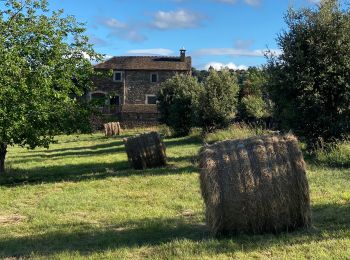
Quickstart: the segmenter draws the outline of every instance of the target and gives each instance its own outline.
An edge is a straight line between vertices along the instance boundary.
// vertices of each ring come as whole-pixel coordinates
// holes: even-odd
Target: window
[[[91,93],[91,100],[95,102],[103,105],[104,104],[105,104],[106,97],[105,93],[97,92],[93,93]]]
[[[122,80],[122,72],[120,71],[115,71],[113,74],[113,80],[116,82],[121,82]]]
[[[113,106],[119,106],[120,104],[120,100],[119,96],[111,96],[110,99],[110,105]]]
[[[151,73],[151,82],[154,83],[158,82],[158,74],[156,73]]]
[[[156,95],[146,95],[146,104],[157,104],[157,99]]]

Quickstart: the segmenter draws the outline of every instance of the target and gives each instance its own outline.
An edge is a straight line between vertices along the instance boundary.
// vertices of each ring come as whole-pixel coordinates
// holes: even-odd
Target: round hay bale
[[[308,181],[306,177],[305,164],[297,139],[292,135],[274,135],[249,138],[245,140],[232,140],[220,142],[202,148],[199,154],[200,160],[200,180],[202,195],[206,205],[206,221],[212,233],[217,236],[224,235],[245,233],[252,234],[288,232],[298,228],[309,227],[311,223],[311,217]]]
[[[114,136],[119,135],[121,134],[121,130],[120,123],[118,122],[111,122],[104,124],[104,132],[106,137]]]
[[[133,168],[138,169],[142,169],[166,166],[166,149],[164,144],[158,132],[151,132],[124,139],[125,147],[129,162]]]

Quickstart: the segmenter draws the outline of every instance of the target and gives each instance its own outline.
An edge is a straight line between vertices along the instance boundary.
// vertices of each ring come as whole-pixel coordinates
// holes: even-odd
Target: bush
[[[172,128],[176,136],[184,136],[189,134],[191,127],[195,125],[195,120],[197,116],[199,98],[202,88],[195,77],[190,75],[178,74],[173,77],[162,84],[158,96],[158,106],[161,116],[161,122]]]
[[[268,110],[267,105],[261,96],[248,96],[241,99],[241,105],[247,118],[251,118],[256,119],[258,120],[268,116]]]
[[[234,118],[237,111],[237,97],[239,89],[236,77],[230,73],[229,69],[224,69],[219,72],[211,68],[209,75],[205,80],[203,85],[204,89],[200,96],[199,107],[200,121],[199,123],[202,127],[205,132],[210,132],[218,128],[227,127],[232,119]]]
[[[240,85],[239,104],[239,118],[247,122],[260,121],[270,116],[271,105],[267,91],[267,76],[266,69],[262,68],[250,67],[246,73],[246,77]]]

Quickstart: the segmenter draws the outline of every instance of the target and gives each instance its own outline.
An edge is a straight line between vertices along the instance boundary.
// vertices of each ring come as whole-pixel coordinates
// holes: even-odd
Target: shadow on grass
[[[16,168],[12,168],[4,176],[0,176],[0,185],[5,186],[16,186],[24,184],[33,184],[50,183],[66,181],[71,181],[75,182],[93,179],[101,179],[111,177],[125,177],[135,175],[169,175],[192,172],[197,170],[192,162],[194,156],[168,157],[169,164],[166,168],[150,169],[142,171],[137,171],[130,168],[129,164],[125,159],[110,163],[104,162],[99,163],[94,161],[94,156],[107,155],[111,155],[115,154],[118,159],[118,154],[125,153],[124,144],[120,136],[107,143],[97,144],[92,146],[70,147],[57,149],[53,149],[45,151],[33,151],[28,155],[19,156],[9,160],[10,164],[35,162],[41,166],[28,169]],[[175,139],[165,140],[167,147],[180,147],[184,144],[189,144],[195,142],[190,138]],[[74,162],[74,158],[79,157],[88,157],[91,156],[91,162],[77,164],[71,163],[67,164],[65,160],[67,158]],[[53,161],[58,161],[57,165],[47,165]]]
[[[167,148],[170,148],[178,146],[194,144],[195,145],[200,145],[202,142],[200,138],[196,136],[189,136],[185,137],[172,139],[165,139],[164,141]]]
[[[68,148],[56,149],[52,149],[36,151],[31,151],[31,153],[26,155],[22,155],[20,159],[11,159],[11,162],[14,163],[39,162],[48,159],[54,160],[57,159],[61,159],[68,156],[88,156],[101,155],[115,153],[120,152],[124,152],[125,150],[124,146],[122,141],[116,141],[114,142],[108,143],[91,146],[85,146]]]
[[[9,257],[27,257],[32,254],[48,256],[63,252],[78,252],[83,255],[122,248],[132,249],[142,246],[168,246],[172,242],[177,241],[177,243],[170,246],[176,247],[180,246],[182,240],[193,241],[196,245],[194,251],[189,253],[195,255],[199,252],[210,255],[238,252],[243,250],[247,252],[277,246],[281,247],[293,245],[309,244],[313,242],[320,242],[335,239],[348,238],[350,231],[350,204],[345,205],[322,205],[314,207],[315,217],[315,228],[277,235],[242,235],[217,239],[211,237],[205,225],[198,221],[199,217],[195,216],[188,218],[180,216],[168,219],[163,218],[145,219],[134,222],[118,223],[106,226],[102,226],[81,223],[58,226],[50,226],[50,229],[58,230],[39,235],[22,237],[9,237],[0,241],[0,256],[4,258]],[[334,217],[329,218],[330,214]]]
[[[70,251],[79,253],[84,255],[94,252],[128,247],[149,246],[153,246],[179,239],[200,240],[206,237],[206,230],[203,224],[188,223],[180,218],[177,219],[163,219],[141,220],[137,222],[130,222],[100,227],[87,224],[64,225],[51,227],[58,231],[51,232],[41,235],[16,238],[9,238],[0,241],[0,254],[1,258],[12,257],[20,258],[29,256],[34,253],[40,255],[47,255]]]
[[[71,165],[43,166],[44,167],[33,168],[29,170],[15,169],[0,177],[0,186],[15,186],[33,184],[31,185],[46,183],[53,183],[66,181],[75,182],[90,180],[95,180],[113,177],[144,176],[171,175],[185,173],[191,173],[197,170],[194,166],[176,167],[170,163],[167,167],[141,170],[143,171],[131,169],[127,161],[119,161],[121,162],[109,163],[91,163]]]

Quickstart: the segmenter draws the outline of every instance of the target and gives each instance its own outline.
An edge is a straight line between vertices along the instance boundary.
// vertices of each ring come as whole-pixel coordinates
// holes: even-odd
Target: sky
[[[278,53],[278,46],[276,42],[277,35],[286,29],[283,17],[289,6],[298,8],[317,4],[317,0],[93,0],[49,0],[51,10],[64,9],[66,14],[74,15],[78,21],[86,22],[87,34],[98,52],[104,54],[108,57],[125,55],[130,56],[156,55],[177,56],[180,48],[184,47],[192,58],[193,66],[198,69],[206,69],[210,66],[217,68],[224,66],[235,69],[243,69],[249,66],[258,66],[266,63],[263,53],[267,48]]]

